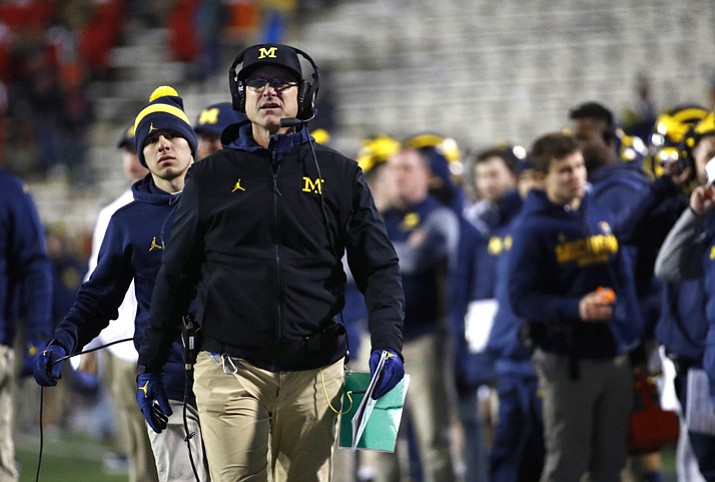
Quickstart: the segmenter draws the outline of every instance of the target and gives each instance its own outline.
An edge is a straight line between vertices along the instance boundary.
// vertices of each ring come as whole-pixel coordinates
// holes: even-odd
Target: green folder
[[[410,377],[406,374],[403,379],[389,392],[378,400],[372,412],[362,435],[356,446],[357,449],[390,452],[394,452],[408,386]],[[342,402],[342,413],[340,418],[339,447],[344,448],[351,448],[353,444],[353,437],[352,420],[362,400],[370,382],[370,373],[350,371],[346,373],[344,390]]]

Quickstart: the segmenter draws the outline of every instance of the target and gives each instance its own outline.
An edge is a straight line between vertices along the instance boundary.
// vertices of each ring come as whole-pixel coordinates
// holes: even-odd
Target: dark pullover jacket
[[[165,251],[163,266],[157,278],[147,330],[139,352],[139,364],[149,371],[158,370],[167,358],[167,352],[174,335],[172,319],[184,310],[192,289],[197,289],[197,316],[202,328],[202,350],[242,357],[256,366],[277,372],[314,369],[336,361],[346,353],[344,332],[336,318],[343,306],[345,276],[341,259],[345,251],[358,288],[365,294],[373,349],[386,348],[401,353],[404,300],[396,255],[357,163],[325,146],[313,145],[305,131],[271,137],[268,150],[254,142],[250,125],[245,125],[235,139],[223,139],[224,148],[191,167],[174,221],[172,242]]]

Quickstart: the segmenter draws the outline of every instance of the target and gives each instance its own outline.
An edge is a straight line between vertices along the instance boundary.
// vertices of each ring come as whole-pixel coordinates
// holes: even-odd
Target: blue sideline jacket
[[[399,258],[399,266],[405,298],[405,321],[403,331],[405,340],[413,339],[423,334],[434,332],[446,328],[439,323],[444,321],[446,310],[445,290],[443,285],[449,278],[454,265],[459,233],[459,223],[453,211],[429,195],[426,199],[406,210],[391,209],[385,213],[384,218],[388,236],[393,243]],[[417,246],[410,245],[408,239],[417,229],[424,230],[427,234],[425,240]]]
[[[52,283],[51,265],[45,249],[44,232],[34,203],[26,187],[21,180],[4,169],[0,169],[0,249],[0,345],[13,346],[16,330],[16,320],[19,315],[25,320],[28,340],[37,341],[46,341],[51,331]]]
[[[116,319],[119,307],[130,284],[134,278],[138,306],[135,321],[134,345],[138,349],[146,326],[155,279],[160,268],[164,249],[169,240],[174,212],[180,196],[169,194],[159,189],[149,175],[132,185],[134,201],[115,212],[110,221],[99,252],[97,266],[88,280],[81,286],[74,305],[55,330],[55,338],[68,353],[76,353],[96,336],[112,320]],[[163,371],[163,379],[169,398],[181,401],[184,395],[185,379],[181,342],[177,339],[173,344],[170,358]],[[181,323],[177,316],[176,323]]]
[[[544,191],[532,190],[525,201],[524,214],[516,225],[509,263],[510,280],[509,299],[516,315],[530,322],[537,345],[545,351],[566,355],[577,355],[582,358],[606,358],[629,351],[636,346],[642,333],[642,323],[636,299],[631,268],[612,230],[614,219],[611,212],[593,204],[590,192],[585,195],[578,210],[553,204],[548,200]],[[612,287],[617,297],[612,320],[602,323],[582,323],[579,313],[579,301],[585,295],[599,287]]]
[[[458,264],[454,284],[454,298],[450,318],[453,328],[453,338],[455,345],[455,383],[459,390],[468,390],[494,381],[496,377],[493,356],[487,351],[471,353],[465,338],[465,316],[470,302],[480,300],[493,299],[497,297],[495,287],[499,281],[498,264],[511,245],[511,236],[509,226],[522,207],[522,201],[517,190],[508,193],[498,201],[493,209],[484,213],[473,223],[467,223],[461,236],[458,254]]]

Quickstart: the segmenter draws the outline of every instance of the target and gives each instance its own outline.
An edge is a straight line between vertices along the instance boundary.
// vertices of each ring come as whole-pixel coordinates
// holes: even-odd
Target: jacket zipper
[[[281,277],[279,243],[279,237],[280,233],[279,226],[279,200],[282,195],[278,186],[278,174],[281,166],[277,162],[275,149],[271,151],[271,163],[270,167],[272,172],[273,194],[273,210],[274,242],[274,249],[276,276],[276,293],[278,300],[276,307],[276,324],[275,329],[278,339],[282,339],[282,333],[283,299],[281,289]]]

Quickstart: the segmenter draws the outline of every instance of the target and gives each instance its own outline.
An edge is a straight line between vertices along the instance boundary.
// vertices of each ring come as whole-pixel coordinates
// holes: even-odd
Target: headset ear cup
[[[245,53],[248,49],[248,47],[239,53],[234,60],[228,71],[229,88],[232,100],[232,108],[237,111],[241,112],[245,112],[245,87],[242,81],[237,79],[237,74],[236,67],[240,64],[242,64]]]
[[[306,80],[302,80],[299,87],[298,96],[298,113],[297,117],[303,120],[307,119],[311,116],[313,111],[312,100],[312,85]]]
[[[232,108],[237,111],[241,112],[245,112],[245,87],[242,81],[238,81],[230,75],[229,78],[229,88],[231,96],[232,104]]]
[[[245,86],[242,81],[237,81],[237,94],[234,99],[234,110],[239,111],[237,112],[245,113],[246,108],[245,107],[246,103]]]

